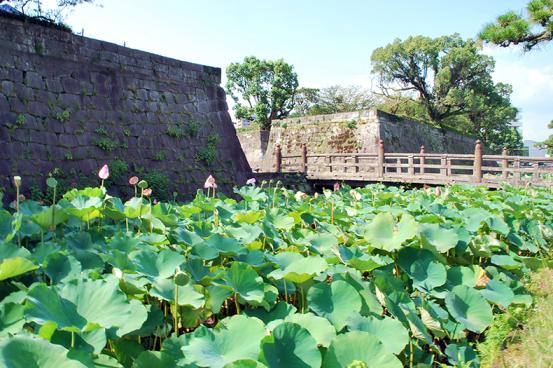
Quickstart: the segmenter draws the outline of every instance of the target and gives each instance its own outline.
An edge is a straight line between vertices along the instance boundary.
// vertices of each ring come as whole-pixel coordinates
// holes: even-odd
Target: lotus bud
[[[250,185],[255,186],[256,183],[256,179],[255,178],[251,178],[246,181],[246,185]]]
[[[332,196],[332,192],[329,190],[324,190],[323,192],[325,197],[328,199],[330,199]]]
[[[340,190],[340,186],[341,187],[339,182],[335,182],[333,186],[334,193],[335,192],[336,192]]]
[[[319,195],[316,191],[313,196],[315,200],[316,199],[317,199]]]
[[[441,189],[440,187],[435,187],[435,195],[439,197],[442,194]]]
[[[361,196],[356,190],[352,189],[351,191],[350,189],[350,194],[355,200],[360,201],[362,197]]]
[[[301,201],[304,195],[304,193],[300,191],[297,191],[295,195],[294,196],[296,201],[299,202]]]
[[[106,164],[102,166],[102,167],[99,171],[98,175],[100,179],[104,180],[108,179],[109,175],[109,168],[107,164]]]
[[[18,188],[21,186],[21,177],[19,176],[14,176],[13,178],[13,182],[15,187]]]
[[[112,274],[117,278],[122,280],[123,274],[122,270],[116,267],[115,266],[112,270]]]
[[[204,188],[206,189],[211,188],[217,188],[216,182],[214,177],[211,175],[209,175],[204,184]]]
[[[142,191],[144,192],[142,192],[145,197],[147,197],[151,195],[152,194],[152,190],[151,188],[147,188]]]
[[[289,198],[288,197],[289,194],[287,189],[286,188],[282,188],[282,193],[285,198]]]

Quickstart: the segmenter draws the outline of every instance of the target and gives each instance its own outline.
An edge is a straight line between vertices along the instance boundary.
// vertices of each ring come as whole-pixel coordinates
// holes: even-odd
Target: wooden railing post
[[[414,163],[414,156],[412,155],[408,155],[408,173],[411,177],[412,176],[415,174]]]
[[[482,149],[480,140],[477,140],[475,146],[474,159],[473,170],[473,174],[474,180],[477,184],[482,182]]]
[[[333,172],[332,161],[332,157],[330,154],[328,157],[328,162],[329,172],[331,173]]]
[[[378,164],[377,171],[378,177],[383,177],[385,173],[384,160],[384,143],[382,139],[380,139],[378,143]]]
[[[425,167],[424,169],[425,161],[425,157],[424,159],[425,151],[425,146],[423,145],[421,145],[420,150],[420,156],[419,160],[420,168],[420,173],[422,176],[425,172]]]
[[[447,155],[442,155],[440,162],[440,174],[447,177],[448,176],[447,163]]]
[[[508,157],[508,152],[507,148],[503,148],[502,153],[503,158],[502,159],[502,178],[504,179],[508,179],[508,170],[507,172],[508,166],[508,162],[507,155]]]
[[[307,174],[307,146],[304,142],[301,147],[301,171],[303,174]]]
[[[360,171],[359,168],[359,156],[357,153],[355,154],[354,155],[355,173],[358,173]]]
[[[520,159],[519,157],[516,157],[514,161],[514,167],[516,171],[514,174],[514,177],[515,185],[520,185],[521,181],[521,174],[520,170],[521,166]]]
[[[275,172],[280,173],[282,172],[282,153],[280,144],[277,144],[274,151],[274,166]]]

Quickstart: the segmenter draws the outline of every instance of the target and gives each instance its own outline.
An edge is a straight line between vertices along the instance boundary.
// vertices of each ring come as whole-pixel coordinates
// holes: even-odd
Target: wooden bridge
[[[434,185],[442,185],[458,183],[466,183],[497,188],[503,184],[522,185],[531,184],[541,186],[553,186],[553,158],[537,157],[510,156],[505,149],[501,155],[483,155],[481,141],[476,141],[474,154],[427,153],[422,145],[419,153],[385,153],[384,142],[379,140],[377,153],[342,153],[310,154],[305,143],[298,154],[282,154],[281,146],[277,144],[273,156],[273,170],[278,173],[285,172],[295,172],[304,173],[309,180],[328,181],[414,183]]]

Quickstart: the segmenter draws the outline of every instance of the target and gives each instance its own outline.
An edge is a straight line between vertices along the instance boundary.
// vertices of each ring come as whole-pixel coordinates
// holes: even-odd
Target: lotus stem
[[[75,332],[73,331],[71,331],[71,348],[74,348],[75,346]]]
[[[287,280],[283,279],[284,283],[285,300],[287,303],[288,301],[288,294],[286,281]]]
[[[178,338],[178,286],[179,285],[175,284],[175,304],[174,323],[174,328],[175,334]]]
[[[331,202],[331,224],[334,224],[334,204],[335,203]]]
[[[412,337],[409,342],[410,349],[409,366],[411,368],[413,368],[414,358],[413,346]]]
[[[240,313],[240,308],[238,300],[238,296],[236,292],[234,295],[234,297],[235,305],[237,314],[239,315]]]

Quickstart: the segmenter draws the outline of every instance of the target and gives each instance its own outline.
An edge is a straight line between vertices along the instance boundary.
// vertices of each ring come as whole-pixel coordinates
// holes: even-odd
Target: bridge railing
[[[300,172],[313,179],[332,180],[353,180],[424,183],[433,184],[468,183],[481,183],[496,187],[504,183],[523,185],[530,183],[538,185],[553,185],[553,158],[510,156],[505,149],[501,155],[483,155],[480,141],[476,142],[473,154],[426,153],[423,145],[418,153],[385,153],[384,142],[379,141],[376,153],[340,153],[308,154],[306,144],[302,145],[299,154],[283,154],[279,145],[275,148],[273,168],[275,172]]]

